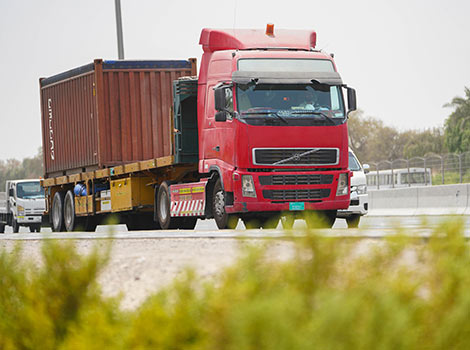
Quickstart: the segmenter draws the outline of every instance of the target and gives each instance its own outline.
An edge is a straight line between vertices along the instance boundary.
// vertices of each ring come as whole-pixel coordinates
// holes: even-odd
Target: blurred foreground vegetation
[[[242,349],[470,349],[470,248],[463,235],[463,221],[455,219],[441,223],[430,239],[410,238],[400,234],[380,241],[370,241],[320,237],[313,232],[292,233],[293,257],[285,262],[269,256],[269,239],[266,244],[247,245],[239,261],[209,283],[200,282],[196,274],[189,270],[170,287],[152,296],[138,309],[126,312],[119,308],[119,300],[102,297],[96,279],[109,261],[112,241],[106,247],[96,248],[87,256],[79,255],[71,242],[46,241],[42,249],[43,264],[36,266],[22,255],[20,245],[13,251],[3,249],[0,254],[0,349]]]

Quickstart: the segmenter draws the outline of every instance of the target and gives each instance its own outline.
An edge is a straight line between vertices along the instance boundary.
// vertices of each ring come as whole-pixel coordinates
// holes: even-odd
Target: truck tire
[[[354,214],[346,218],[346,223],[347,221],[348,228],[358,228],[360,220],[360,215],[358,214]]]
[[[218,228],[221,229],[235,229],[238,223],[238,216],[234,215],[230,215],[226,213],[225,208],[225,192],[222,186],[220,178],[218,178],[214,186],[212,198],[212,212]]]
[[[13,218],[12,221],[12,225],[13,233],[18,233],[19,231],[19,225],[16,219]]]
[[[165,229],[173,228],[171,215],[170,214],[170,195],[168,182],[162,182],[158,189],[156,199],[155,197],[156,212],[157,216],[161,229],[167,230]]]
[[[74,196],[71,190],[68,190],[64,198],[63,215],[65,229],[69,232],[74,231],[77,223],[76,217],[75,215]]]
[[[0,232],[2,235],[5,231],[5,224],[1,223],[0,224]]]
[[[52,225],[52,230],[55,232],[63,232],[64,230],[64,219],[63,215],[64,197],[64,193],[62,192],[56,192],[53,198],[52,209],[51,221]]]
[[[305,218],[308,228],[312,229],[319,228],[331,228],[334,224],[336,217],[337,211],[335,210],[326,210],[322,211],[319,211],[315,213],[318,215],[307,215]]]

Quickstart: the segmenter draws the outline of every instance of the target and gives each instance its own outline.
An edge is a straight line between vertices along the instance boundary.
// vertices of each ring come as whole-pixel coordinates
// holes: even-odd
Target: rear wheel
[[[74,197],[72,191],[68,190],[66,194],[64,200],[64,211],[63,215],[64,219],[64,225],[66,230],[70,232],[75,230],[76,225],[78,220],[76,220],[74,204]]]
[[[227,214],[225,207],[225,192],[222,186],[221,181],[219,177],[214,187],[212,199],[212,212],[218,228],[221,229],[233,229],[237,227],[238,221],[238,216],[232,214],[232,215]]]
[[[354,214],[346,218],[346,223],[347,221],[348,228],[357,228],[359,225],[360,219],[360,215],[358,214]]]
[[[155,200],[157,211],[157,216],[159,224],[162,229],[166,229],[173,228],[171,215],[170,214],[170,195],[168,182],[162,182],[158,189],[157,194]]]
[[[64,225],[63,209],[64,203],[64,193],[60,192],[56,192],[53,198],[52,209],[52,230],[55,232],[60,232],[64,231],[65,226]]]
[[[0,224],[0,233],[2,233],[2,235],[5,231],[5,224],[1,223]]]

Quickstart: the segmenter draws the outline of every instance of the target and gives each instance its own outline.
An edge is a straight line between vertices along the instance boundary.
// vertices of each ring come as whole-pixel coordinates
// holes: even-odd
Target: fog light
[[[349,186],[348,183],[348,174],[346,173],[341,173],[339,176],[338,181],[338,185],[337,189],[336,196],[340,196],[347,195],[348,193]]]
[[[245,197],[249,197],[256,198],[256,193],[253,178],[251,175],[242,175],[242,195]]]

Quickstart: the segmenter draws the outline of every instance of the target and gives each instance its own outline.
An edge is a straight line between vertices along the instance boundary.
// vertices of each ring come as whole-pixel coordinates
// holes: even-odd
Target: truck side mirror
[[[369,164],[363,164],[363,169],[365,174],[369,173],[370,172],[370,168]]]
[[[9,196],[12,197],[14,196],[14,190],[15,189],[11,188],[9,190]]]
[[[356,110],[357,108],[356,96],[356,92],[355,89],[348,87],[347,87],[348,105],[348,113]]]

